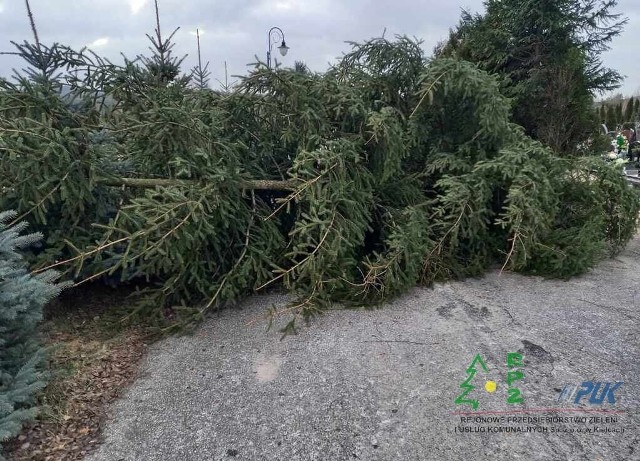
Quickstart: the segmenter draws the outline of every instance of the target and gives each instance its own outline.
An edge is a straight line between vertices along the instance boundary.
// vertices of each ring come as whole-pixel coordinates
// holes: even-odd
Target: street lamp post
[[[277,48],[282,56],[286,56],[289,48],[286,44],[284,36],[284,32],[278,27],[272,27],[268,33],[268,44],[267,59],[267,63],[269,70],[271,67],[271,54],[273,45],[281,40],[281,45]]]

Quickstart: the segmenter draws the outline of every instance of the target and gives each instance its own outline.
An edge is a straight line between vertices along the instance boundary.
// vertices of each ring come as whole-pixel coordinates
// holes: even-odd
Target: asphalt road
[[[193,336],[168,338],[152,347],[133,386],[112,408],[112,419],[105,429],[105,441],[89,461],[182,460],[640,460],[640,239],[633,241],[621,256],[604,262],[587,275],[564,282],[494,272],[481,279],[445,284],[432,289],[417,289],[377,311],[331,311],[282,341],[276,327],[268,332],[262,316],[268,307],[287,303],[282,296],[254,297],[237,309],[214,315]],[[476,410],[469,403],[455,404],[470,365],[478,353],[469,393],[459,400],[476,400]],[[510,369],[507,364],[508,353],[523,354],[522,363],[512,354]]]

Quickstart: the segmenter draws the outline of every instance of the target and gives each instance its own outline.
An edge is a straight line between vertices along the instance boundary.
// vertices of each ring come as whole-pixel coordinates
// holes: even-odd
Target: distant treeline
[[[621,96],[604,101],[596,108],[600,121],[607,126],[608,130],[615,130],[621,127],[625,124],[634,122],[640,119],[640,97],[635,97],[625,98]]]

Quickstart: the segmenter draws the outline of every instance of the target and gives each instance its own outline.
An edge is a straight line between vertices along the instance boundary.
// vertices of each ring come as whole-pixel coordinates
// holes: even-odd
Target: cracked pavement
[[[300,328],[298,334],[280,340],[277,325],[269,332],[262,316],[271,305],[284,306],[288,298],[277,295],[253,297],[237,308],[215,314],[192,336],[172,337],[153,345],[143,363],[138,380],[111,409],[112,417],[104,431],[105,441],[89,461],[178,460],[457,460],[477,459],[509,460],[640,460],[640,238],[636,238],[618,258],[606,260],[587,275],[563,281],[492,272],[482,278],[438,285],[433,289],[416,289],[377,310],[331,311]],[[584,381],[622,383],[615,391],[615,403],[591,404],[587,398],[557,402],[561,391],[567,384],[580,388]],[[522,353],[524,378],[511,384],[522,392],[523,404],[508,404],[506,353]],[[478,353],[489,369],[473,375],[474,390],[467,396],[478,401],[478,409],[454,403],[467,376],[466,369]],[[495,381],[498,390],[490,394],[483,386],[487,380]]]

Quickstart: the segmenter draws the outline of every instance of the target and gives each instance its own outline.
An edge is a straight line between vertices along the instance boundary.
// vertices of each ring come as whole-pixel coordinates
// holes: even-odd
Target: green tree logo
[[[509,352],[507,355],[506,366],[508,370],[506,374],[507,394],[506,404],[514,405],[524,403],[524,399],[519,388],[515,387],[514,384],[524,379],[525,375],[522,369],[524,366],[523,355],[516,352]],[[477,354],[474,358],[469,366],[466,370],[467,376],[466,380],[458,386],[462,389],[462,393],[454,400],[456,405],[469,404],[475,411],[479,406],[479,401],[466,397],[476,388],[472,383],[478,371],[478,366],[486,373],[489,371],[485,363],[480,354]],[[487,380],[484,385],[485,391],[490,394],[494,393],[497,389],[497,383],[492,380]]]
[[[478,370],[476,368],[479,364],[486,374],[488,369],[480,354],[477,354],[469,366],[466,370],[467,378],[459,387],[464,390],[455,400],[455,404],[460,405],[465,404],[469,404],[474,410],[478,408],[479,402],[476,400],[466,398],[475,388],[475,386],[471,384]]]

